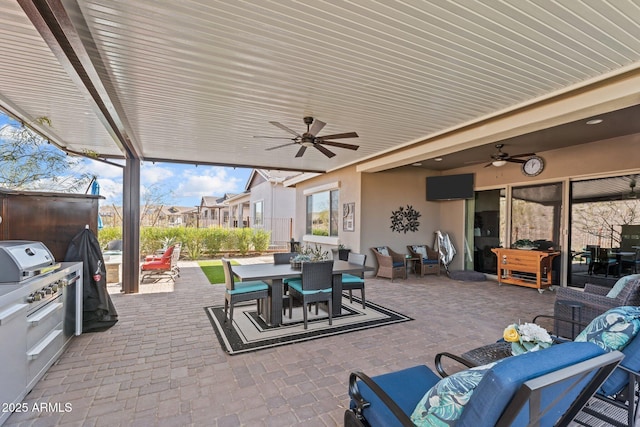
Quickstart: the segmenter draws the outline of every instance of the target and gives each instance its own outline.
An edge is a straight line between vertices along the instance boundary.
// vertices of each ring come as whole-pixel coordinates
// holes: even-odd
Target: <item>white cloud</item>
[[[99,179],[108,178],[113,179],[117,181],[121,181],[123,174],[123,168],[117,166],[113,166],[102,162],[91,160],[86,160],[86,162],[84,170],[91,175],[96,175]]]
[[[157,183],[165,180],[174,176],[174,172],[169,168],[156,164],[146,164],[146,163],[141,166],[140,175],[141,173],[141,182],[144,184],[149,185]]]
[[[221,196],[225,193],[237,193],[243,190],[245,184],[243,180],[237,177],[229,176],[228,172],[223,168],[215,167],[213,168],[200,168],[194,171],[188,171],[182,175],[181,181],[177,187],[175,193],[177,197]]]

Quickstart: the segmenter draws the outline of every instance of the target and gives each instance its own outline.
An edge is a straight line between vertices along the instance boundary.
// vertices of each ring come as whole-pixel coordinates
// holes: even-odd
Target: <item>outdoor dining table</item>
[[[232,268],[234,276],[243,281],[261,280],[266,282],[270,288],[268,300],[268,308],[264,314],[267,324],[272,325],[279,325],[282,323],[283,285],[283,279],[288,278],[301,277],[301,270],[292,268],[291,264],[283,264],[261,263],[263,264],[235,265]],[[342,285],[342,273],[359,274],[365,271],[374,271],[372,267],[355,264],[340,260],[334,260],[333,269],[333,288],[332,295],[333,315],[336,316],[341,313]]]

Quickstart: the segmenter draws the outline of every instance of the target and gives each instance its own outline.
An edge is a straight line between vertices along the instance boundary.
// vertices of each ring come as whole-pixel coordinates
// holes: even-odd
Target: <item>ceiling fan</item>
[[[293,142],[273,147],[267,148],[266,151],[274,150],[291,145],[297,144],[301,146],[294,157],[301,157],[308,147],[314,147],[326,156],[330,158],[335,156],[335,153],[327,149],[324,145],[353,150],[357,150],[360,146],[332,141],[329,139],[358,138],[357,132],[351,132],[320,136],[316,136],[326,124],[323,122],[312,117],[304,117],[303,120],[307,127],[307,131],[301,134],[278,122],[270,121],[271,124],[296,136],[292,138],[261,136],[253,136],[256,138],[289,139]]]
[[[523,153],[515,155],[509,155],[508,153],[501,151],[505,144],[496,144],[497,152],[491,155],[492,162],[485,165],[485,167],[494,166],[499,167],[504,165],[508,162],[517,163],[524,163],[527,161],[519,157],[526,157],[535,156],[535,153]]]

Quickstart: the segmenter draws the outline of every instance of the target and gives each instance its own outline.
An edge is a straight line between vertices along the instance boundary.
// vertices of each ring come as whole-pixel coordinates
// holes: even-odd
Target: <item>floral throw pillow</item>
[[[428,391],[418,403],[411,416],[412,422],[417,426],[454,426],[461,415],[465,406],[471,397],[475,389],[482,379],[486,372],[490,370],[497,362],[473,368],[456,373],[441,380]]]
[[[640,330],[640,307],[632,306],[624,306],[611,309],[596,318],[576,337],[575,342],[592,342],[598,345],[606,351],[622,350],[628,343]]]
[[[630,275],[624,276],[617,281],[609,292],[606,296],[609,298],[616,298],[619,294],[626,286],[630,282],[639,278],[640,274]]]
[[[413,246],[413,251],[417,253],[424,259],[428,259],[428,256],[427,251],[425,246]]]
[[[387,248],[387,247],[382,246],[384,247],[380,247],[376,248],[379,253],[384,256],[389,256],[389,254]]]

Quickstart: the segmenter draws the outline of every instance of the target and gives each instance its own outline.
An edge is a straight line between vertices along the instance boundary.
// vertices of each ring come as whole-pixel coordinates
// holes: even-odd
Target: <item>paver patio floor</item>
[[[68,349],[25,399],[29,407],[43,403],[60,403],[61,411],[15,413],[6,422],[5,426],[240,426],[287,426],[291,425],[324,426],[342,425],[342,417],[348,403],[347,384],[349,373],[355,369],[374,375],[422,363],[432,368],[435,354],[444,350],[456,354],[495,341],[508,323],[531,320],[536,314],[552,314],[555,295],[547,291],[542,294],[533,289],[506,285],[499,287],[496,282],[461,282],[435,276],[416,277],[411,274],[407,280],[367,279],[367,299],[412,317],[413,321],[254,352],[230,356],[223,351],[204,311],[203,306],[224,303],[224,285],[209,285],[195,262],[181,262],[181,276],[174,285],[141,285],[141,294],[125,295],[115,291],[111,296],[119,314],[119,322],[107,331],[84,334],[74,339]]]

